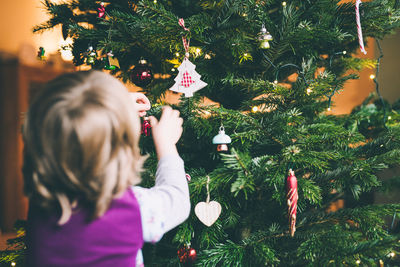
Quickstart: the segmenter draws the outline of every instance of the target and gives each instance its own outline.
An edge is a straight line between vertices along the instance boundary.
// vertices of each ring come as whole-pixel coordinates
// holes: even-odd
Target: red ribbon
[[[190,31],[189,29],[185,27],[185,23],[183,18],[180,18],[178,21],[179,25],[185,29],[183,30]]]
[[[103,2],[102,4],[101,2],[100,7],[97,8],[98,12],[98,18],[101,18],[105,16],[106,11]]]
[[[150,130],[151,126],[149,120],[147,119],[143,119],[141,133],[145,135],[145,136],[149,136],[150,134]]]
[[[188,53],[189,49],[189,47],[190,39],[189,42],[185,36],[182,36],[182,40],[184,48],[185,48],[185,52]],[[185,23],[183,18],[180,18],[178,21],[179,25],[186,31],[187,31],[191,32],[190,31],[189,29],[185,27]]]

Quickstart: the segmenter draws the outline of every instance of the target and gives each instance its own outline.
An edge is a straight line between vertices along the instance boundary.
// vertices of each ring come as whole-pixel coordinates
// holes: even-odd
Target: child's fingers
[[[151,105],[149,100],[146,96],[142,94],[143,95],[139,95],[141,96],[137,98],[137,103],[142,104],[148,111],[151,107]]]
[[[180,116],[180,112],[177,110],[172,110],[172,115],[173,117],[178,118]]]
[[[150,104],[146,103],[139,103],[139,101],[136,105],[137,110],[142,111],[146,111],[150,109],[151,108]]]
[[[153,116],[150,116],[149,119],[151,126],[154,127],[158,124],[158,120]]]
[[[160,121],[169,120],[171,117],[173,113],[173,109],[169,106],[164,106],[162,109],[162,113],[160,119]]]
[[[137,103],[138,109],[142,111],[145,111],[150,110],[151,106],[150,103],[138,102]]]
[[[131,92],[130,95],[133,100],[135,103],[144,104],[150,108],[151,105],[149,100],[143,93],[135,92]]]
[[[166,116],[166,117],[170,116],[171,112],[172,114],[173,109],[169,106],[163,106],[162,111],[162,116],[160,117]]]
[[[181,126],[183,125],[183,118],[179,117],[178,120],[178,125]]]
[[[180,116],[180,112],[177,110],[175,110],[168,106],[164,106],[160,120],[161,121],[168,121],[168,124],[172,124],[181,127],[183,123],[183,119]]]
[[[146,115],[146,111],[151,109],[151,105],[149,100],[144,94],[136,92],[131,92],[130,95],[131,99],[132,99],[134,104],[133,108],[139,112],[139,116],[142,117]]]

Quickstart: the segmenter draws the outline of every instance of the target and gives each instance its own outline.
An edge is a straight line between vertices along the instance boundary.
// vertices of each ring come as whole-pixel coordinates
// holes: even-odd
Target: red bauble
[[[178,256],[180,262],[184,264],[190,264],[194,263],[197,257],[197,253],[196,250],[190,247],[186,246],[183,246],[185,247],[181,247],[177,252]]]
[[[296,218],[297,212],[298,192],[297,179],[294,174],[294,172],[291,168],[289,171],[289,176],[288,176],[286,181],[287,197],[288,213],[289,221],[289,225],[290,235],[294,237],[294,233],[296,230]]]
[[[142,59],[143,60],[140,60],[138,65],[135,66],[131,73],[131,81],[136,85],[140,87],[144,87],[151,83],[151,82],[153,78],[152,70],[151,69],[147,63],[147,61]]]

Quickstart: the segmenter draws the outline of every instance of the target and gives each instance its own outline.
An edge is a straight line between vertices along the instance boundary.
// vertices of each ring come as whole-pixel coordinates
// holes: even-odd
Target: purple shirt
[[[58,226],[56,216],[48,217],[33,209],[29,210],[28,218],[27,239],[28,252],[27,259],[27,267],[38,267],[93,266],[100,267],[108,266],[124,267],[143,266],[143,259],[140,249],[144,241],[153,243],[160,240],[163,234],[180,224],[190,215],[190,203],[189,190],[185,173],[183,160],[176,154],[164,156],[159,160],[156,175],[155,187],[145,188],[138,186],[128,189],[121,198],[113,200],[108,211],[100,218],[89,223],[85,222],[86,215],[84,211],[74,213],[69,221],[62,226]]]
[[[143,244],[143,239],[140,210],[139,205],[132,190],[128,189],[121,198],[114,199],[106,213],[101,217],[89,222],[86,221],[87,214],[82,210],[73,214],[68,222],[61,226],[57,225],[58,218],[54,216],[49,217],[43,216],[40,212],[30,209],[28,217],[27,240],[28,252],[26,266],[39,267],[55,266],[60,267],[80,266],[91,267],[108,267],[112,266],[125,267],[130,267],[135,266],[136,255]]]

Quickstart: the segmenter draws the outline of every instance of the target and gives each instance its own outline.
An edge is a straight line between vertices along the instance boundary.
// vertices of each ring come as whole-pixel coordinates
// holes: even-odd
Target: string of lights
[[[336,84],[333,91],[329,94],[325,94],[325,95],[328,99],[328,111],[332,110],[331,109],[331,106],[332,98],[337,91],[339,89],[338,84]],[[331,68],[332,67],[332,63],[335,56],[340,55],[346,55],[347,53],[347,51],[339,51],[341,52],[336,52],[329,56],[329,68]],[[335,82],[337,78],[335,74]]]
[[[267,61],[275,70],[275,78],[274,83],[276,84],[278,83],[279,73],[283,68],[292,67],[297,69],[297,72],[304,81],[307,87],[313,80],[314,79],[308,80],[306,79],[303,71],[302,68],[295,64],[291,63],[285,64],[281,66],[277,66],[269,59],[267,55],[263,52],[263,56]],[[328,99],[328,110],[330,110],[331,102],[332,98],[339,88],[338,84],[336,84],[333,91],[329,94],[325,94],[325,95]],[[334,57],[338,55],[345,55],[348,53],[345,51],[339,51],[341,52],[336,52],[331,56],[329,56],[329,67],[331,67]],[[336,81],[336,76],[335,79]]]
[[[379,56],[377,59],[376,69],[375,74],[374,76],[370,76],[375,84],[375,89],[378,96],[381,102],[384,115],[383,116],[383,123],[385,128],[387,129],[386,123],[387,119],[387,115],[385,102],[380,92],[380,89],[378,80],[378,76],[380,68],[380,64],[381,60],[383,57],[384,56],[382,48],[378,39],[376,39],[376,43],[379,51]]]

